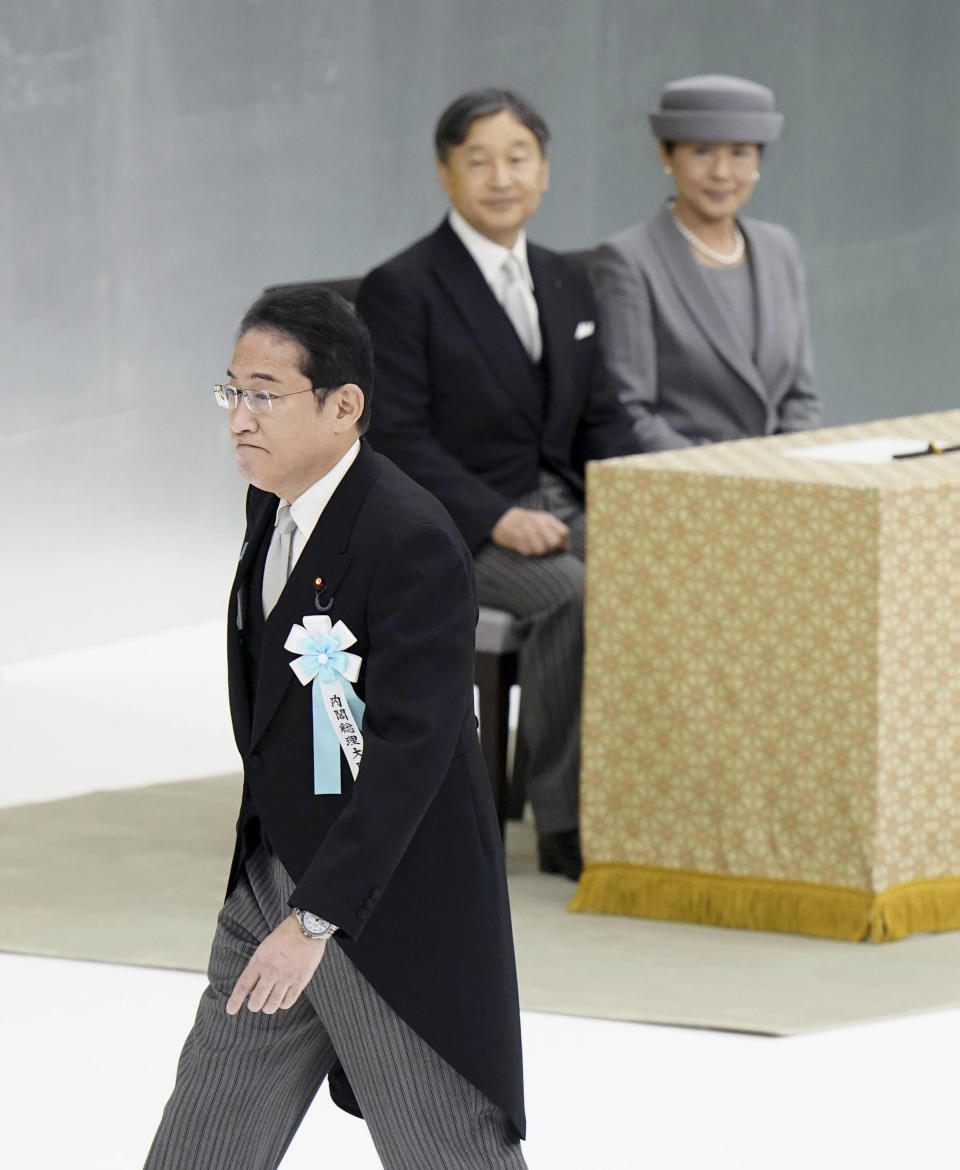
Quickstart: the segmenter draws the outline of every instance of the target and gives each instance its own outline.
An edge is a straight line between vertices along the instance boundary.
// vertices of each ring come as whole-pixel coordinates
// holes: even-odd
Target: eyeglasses
[[[237,409],[241,397],[249,410],[254,413],[267,413],[272,410],[274,401],[304,393],[314,392],[314,386],[304,390],[280,395],[258,390],[240,389],[231,385],[215,384],[213,388],[214,397],[218,405],[227,410],[231,411]]]

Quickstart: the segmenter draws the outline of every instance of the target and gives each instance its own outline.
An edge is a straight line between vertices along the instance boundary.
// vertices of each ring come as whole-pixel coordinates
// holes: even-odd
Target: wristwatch
[[[327,940],[338,930],[335,925],[313,913],[299,908],[293,909],[302,933],[306,938],[314,940]]]

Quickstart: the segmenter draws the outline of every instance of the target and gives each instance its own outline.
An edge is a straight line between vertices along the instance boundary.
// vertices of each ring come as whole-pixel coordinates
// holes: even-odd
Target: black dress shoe
[[[578,830],[574,829],[561,832],[541,835],[538,840],[539,871],[547,873],[561,873],[573,881],[579,881],[582,869],[582,860]]]

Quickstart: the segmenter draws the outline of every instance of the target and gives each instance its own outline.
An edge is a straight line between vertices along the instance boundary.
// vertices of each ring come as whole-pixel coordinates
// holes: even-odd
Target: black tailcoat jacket
[[[321,515],[274,609],[258,631],[246,618],[260,602],[257,586],[278,503],[276,496],[249,489],[246,534],[231,598],[228,631],[229,688],[234,731],[244,767],[243,797],[229,885],[232,889],[253,833],[261,833],[297,884],[290,902],[338,925],[334,940],[393,1009],[437,1052],[504,1111],[521,1136],[524,1122],[518,995],[504,863],[496,815],[477,734],[473,700],[475,609],[471,557],[450,518],[436,500],[365,443]],[[315,796],[311,694],[289,667],[295,655],[283,647],[292,626],[320,609],[351,629],[363,667],[354,689],[366,705],[362,724],[363,756],[356,782],[340,752],[341,794]]]
[[[474,553],[485,543],[499,518],[519,497],[536,488],[542,468],[564,480],[577,498],[583,499],[585,460],[636,452],[640,446],[630,417],[609,384],[598,347],[594,296],[584,269],[571,259],[528,242],[527,250],[543,341],[542,367],[532,364],[512,324],[466,247],[446,220],[434,232],[368,274],[360,288],[356,307],[373,334],[377,375],[376,403],[369,441],[441,500]]]

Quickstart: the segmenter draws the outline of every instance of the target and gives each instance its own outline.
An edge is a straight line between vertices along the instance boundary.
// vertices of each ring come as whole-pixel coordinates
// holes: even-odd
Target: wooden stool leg
[[[478,653],[476,657],[475,677],[479,692],[480,739],[486,765],[491,782],[501,834],[504,828],[508,790],[507,769],[507,746],[510,680],[511,666],[515,670],[515,656]]]
[[[528,752],[518,730],[515,745],[506,806],[506,815],[508,820],[522,821],[526,804],[525,773],[528,760]]]

